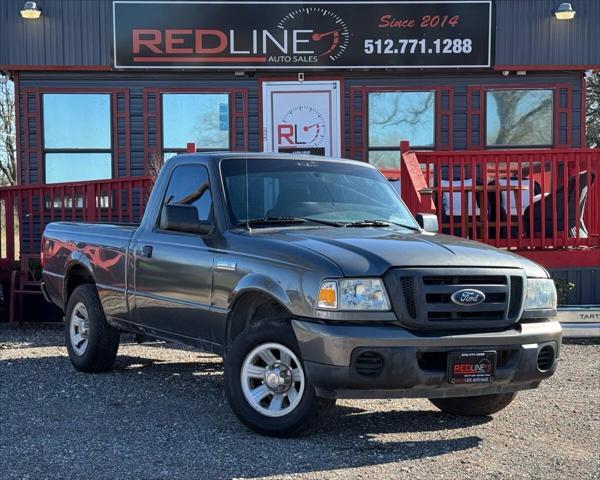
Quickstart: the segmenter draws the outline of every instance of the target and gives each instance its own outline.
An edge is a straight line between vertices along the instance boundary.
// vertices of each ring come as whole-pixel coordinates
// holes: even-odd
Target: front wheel
[[[516,397],[516,393],[509,393],[505,394],[496,394],[467,397],[439,398],[434,398],[428,399],[438,408],[447,413],[464,416],[483,416],[495,414],[508,406]]]
[[[293,330],[287,322],[260,322],[248,328],[237,337],[232,344],[225,360],[225,383],[227,398],[234,413],[247,426],[260,434],[278,437],[290,437],[316,424],[319,418],[330,410],[336,401],[317,397],[313,386],[306,375]]]

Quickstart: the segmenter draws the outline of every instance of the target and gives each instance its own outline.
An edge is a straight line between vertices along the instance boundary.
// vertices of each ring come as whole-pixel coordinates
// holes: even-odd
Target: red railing
[[[600,247],[600,149],[578,149],[436,152],[410,152],[405,144],[401,170],[383,170],[389,178],[401,178],[402,194],[412,211],[436,211],[441,231],[485,242],[495,246],[525,251],[556,249],[568,247]],[[30,185],[0,188],[0,266],[12,265],[22,254],[38,255],[41,234],[46,224],[53,221],[72,221],[137,223],[141,219],[151,185],[150,177],[131,177],[122,179],[48,185]]]
[[[600,149],[581,149],[428,152],[416,152],[421,173],[432,197],[440,226],[440,231],[481,241],[499,247],[521,250],[534,250],[571,247],[594,247],[600,245]],[[414,170],[403,166],[402,170],[382,170],[388,178],[401,178],[401,188],[406,189],[407,180],[403,173],[408,170],[414,177]],[[414,152],[405,152],[401,160],[403,164],[413,162]],[[411,199],[407,203],[412,210],[420,206],[415,204],[414,193],[408,188]]]
[[[141,220],[152,182],[150,177],[131,177],[120,179],[47,185],[28,185],[0,188],[0,265],[11,266],[23,255],[38,255],[39,251],[41,235],[46,224],[55,221],[77,221],[127,223],[136,223]]]

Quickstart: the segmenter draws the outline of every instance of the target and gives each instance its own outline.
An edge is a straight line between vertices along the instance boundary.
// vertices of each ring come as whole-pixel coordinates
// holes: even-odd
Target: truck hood
[[[381,275],[391,267],[455,267],[522,268],[529,277],[547,277],[545,270],[537,264],[517,255],[477,242],[453,236],[423,232],[410,232],[393,228],[316,228],[270,231],[269,237],[294,244],[321,254],[337,264],[345,276],[370,276]]]

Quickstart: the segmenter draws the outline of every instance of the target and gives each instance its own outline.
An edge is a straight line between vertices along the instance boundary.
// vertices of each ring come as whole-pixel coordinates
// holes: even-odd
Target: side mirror
[[[185,205],[167,204],[162,207],[160,222],[160,229],[167,230],[206,235],[212,232],[213,228],[213,224],[206,222],[201,222],[198,217],[198,211],[196,207],[191,205]]]
[[[422,213],[417,213],[415,216],[417,222],[425,231],[434,233],[438,233],[439,229],[438,220],[436,214]]]

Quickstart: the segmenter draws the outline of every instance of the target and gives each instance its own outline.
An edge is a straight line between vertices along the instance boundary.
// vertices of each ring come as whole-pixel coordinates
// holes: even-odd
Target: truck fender
[[[234,306],[237,300],[245,293],[252,291],[262,293],[273,298],[288,310],[292,310],[292,302],[287,293],[281,286],[281,285],[268,276],[261,274],[250,274],[241,278],[230,294],[228,301],[228,305],[230,309]]]
[[[82,268],[86,271],[91,278],[94,279],[93,270],[91,263],[87,256],[82,253],[78,251],[72,251],[68,257],[65,263],[65,274],[63,282],[63,304],[66,306],[68,300],[67,295],[67,287],[69,279],[71,272],[75,267]]]

